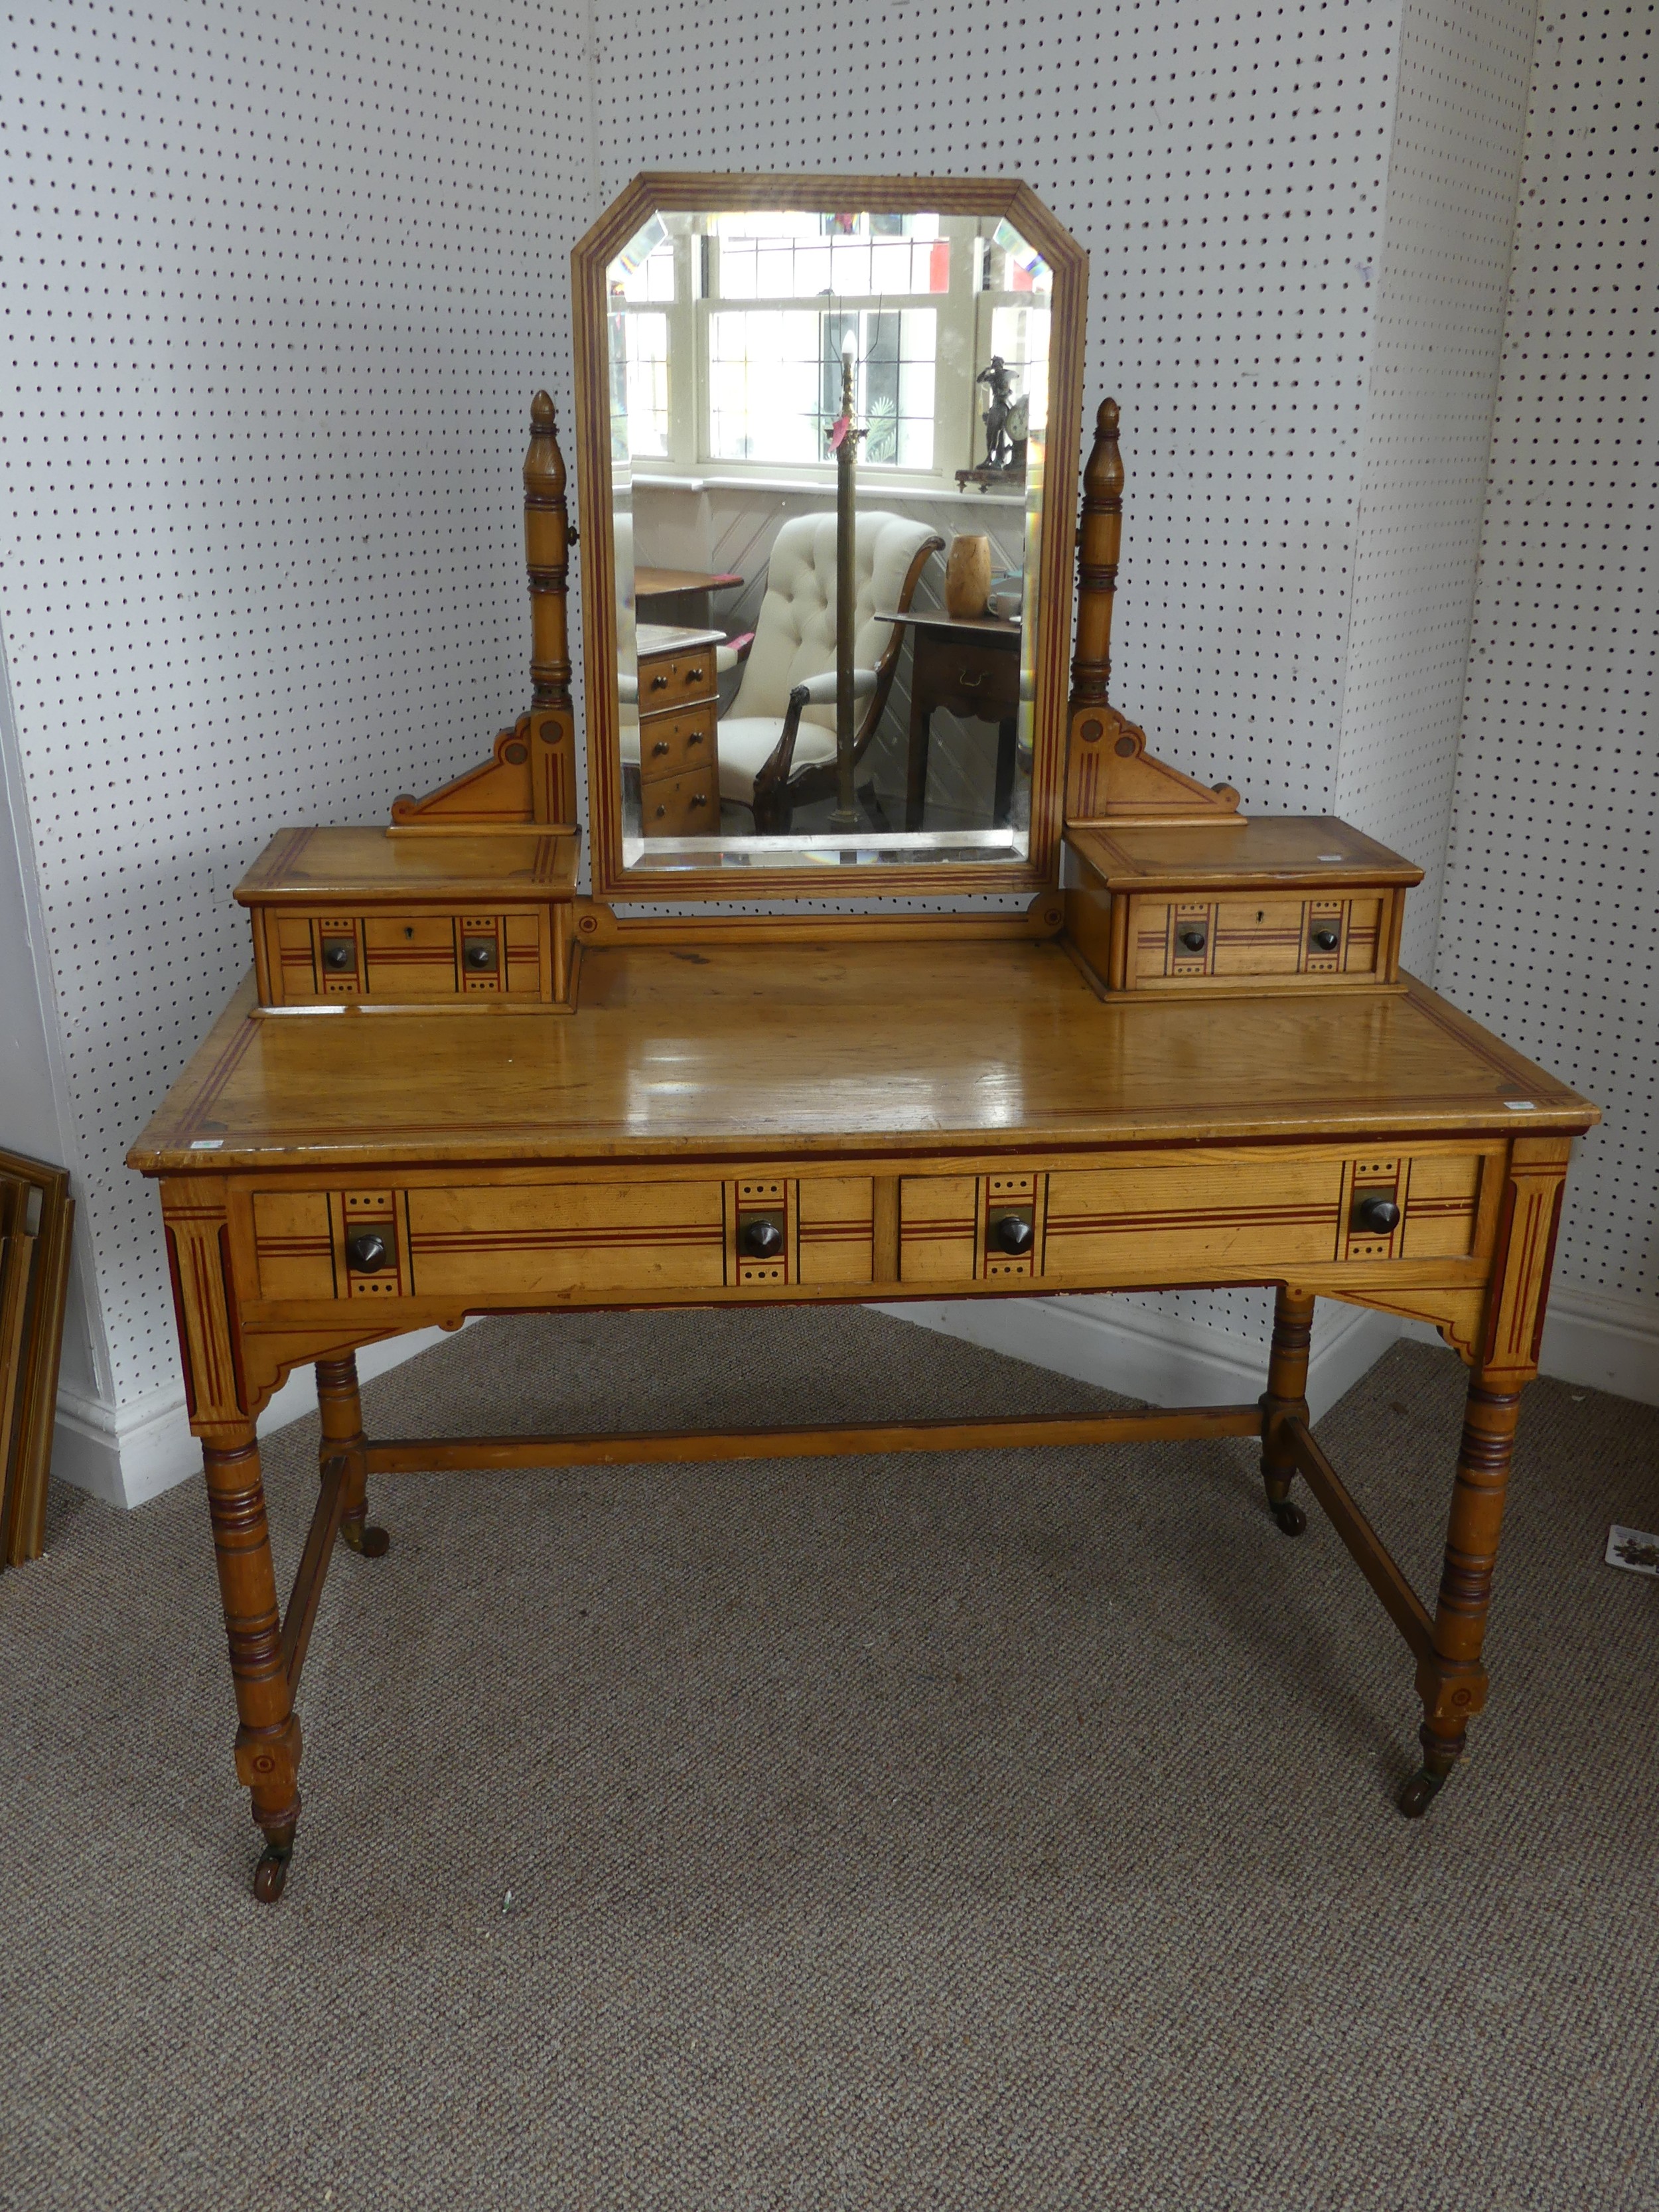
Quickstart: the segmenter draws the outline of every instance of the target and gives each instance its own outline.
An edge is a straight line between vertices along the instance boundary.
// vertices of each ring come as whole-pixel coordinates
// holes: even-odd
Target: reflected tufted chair
[[[781,526],[772,547],[764,594],[740,687],[718,731],[720,797],[751,809],[757,834],[787,833],[794,807],[835,793],[836,526],[834,514],[794,517]],[[855,523],[856,608],[854,637],[855,759],[862,756],[879,725],[894,678],[902,635],[900,626],[876,619],[878,611],[908,611],[925,562],[945,542],[923,524],[883,511],[860,512]]]

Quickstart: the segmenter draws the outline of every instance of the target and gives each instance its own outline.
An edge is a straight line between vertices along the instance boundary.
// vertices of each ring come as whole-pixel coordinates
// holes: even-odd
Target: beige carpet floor
[[[1600,1563],[1610,1520],[1659,1528],[1659,1414],[1546,1383],[1528,1401],[1489,1656],[1496,1688],[1472,1757],[1420,1825],[1394,1811],[1416,1724],[1407,1656],[1317,1511],[1299,1543],[1274,1532],[1245,1447],[1224,1444],[390,1480],[377,1493],[391,1556],[336,1559],[302,1684],[306,1808],[287,1899],[267,1911],[246,1890],[257,1841],[231,1771],[232,1706],[201,1492],[191,1484],[128,1517],[70,1492],[55,1497],[46,1561],[0,1577],[0,2205],[20,2208],[768,2208],[1081,2207],[1649,2208],[1659,2203],[1659,1585]],[[872,1313],[499,1321],[470,1331],[365,1393],[374,1429],[592,1426],[1036,1408],[1098,1401],[1061,1380]],[[1462,1382],[1449,1355],[1399,1347],[1320,1430],[1423,1589],[1432,1589]],[[266,1471],[283,1564],[296,1559],[314,1479],[314,1425],[273,1439]]]

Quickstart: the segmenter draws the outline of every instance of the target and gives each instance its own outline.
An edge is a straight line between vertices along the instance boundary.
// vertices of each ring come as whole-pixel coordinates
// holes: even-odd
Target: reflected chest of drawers
[[[641,831],[647,837],[707,835],[719,830],[720,811],[715,650],[721,633],[641,623],[638,629],[637,676]]]

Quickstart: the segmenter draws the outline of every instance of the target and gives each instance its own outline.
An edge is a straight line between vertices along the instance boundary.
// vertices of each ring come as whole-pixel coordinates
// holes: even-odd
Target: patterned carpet
[[[385,1561],[337,1558],[302,1684],[306,1807],[285,1901],[265,1911],[246,1889],[258,1842],[230,1765],[233,1711],[199,1485],[127,1516],[60,1490],[44,1563],[1,1577],[0,2206],[206,2211],[474,2207],[901,2212],[901,2208],[1638,2208],[1658,2203],[1659,1584],[1600,1564],[1609,1521],[1659,1528],[1659,1413],[1545,1383],[1527,1401],[1490,1650],[1495,1694],[1468,1760],[1421,1824],[1391,1804],[1415,1747],[1410,1662],[1321,1515],[1295,1544],[1274,1532],[1246,1447],[1225,1444],[388,1480],[373,1500],[394,1542]],[[1060,1379],[871,1313],[536,1318],[479,1326],[364,1392],[373,1430],[618,1426],[1045,1409],[1102,1401]],[[1319,1432],[1419,1585],[1433,1590],[1462,1376],[1449,1354],[1402,1346],[1326,1419]],[[297,1558],[315,1474],[310,1422],[271,1440],[265,1467],[284,1574]]]

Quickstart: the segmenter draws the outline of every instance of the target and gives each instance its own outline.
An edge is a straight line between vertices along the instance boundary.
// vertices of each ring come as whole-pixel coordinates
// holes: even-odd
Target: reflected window
[[[929,478],[945,483],[977,459],[985,394],[974,380],[994,356],[1006,367],[1014,401],[1028,403],[1030,431],[1040,440],[1046,410],[1051,273],[1042,258],[1006,223],[926,214],[766,210],[654,216],[611,264],[609,279],[613,459],[692,472],[709,466],[834,479],[827,434],[839,413],[842,343],[850,330],[855,340],[856,410],[865,435],[860,467],[919,485]]]

